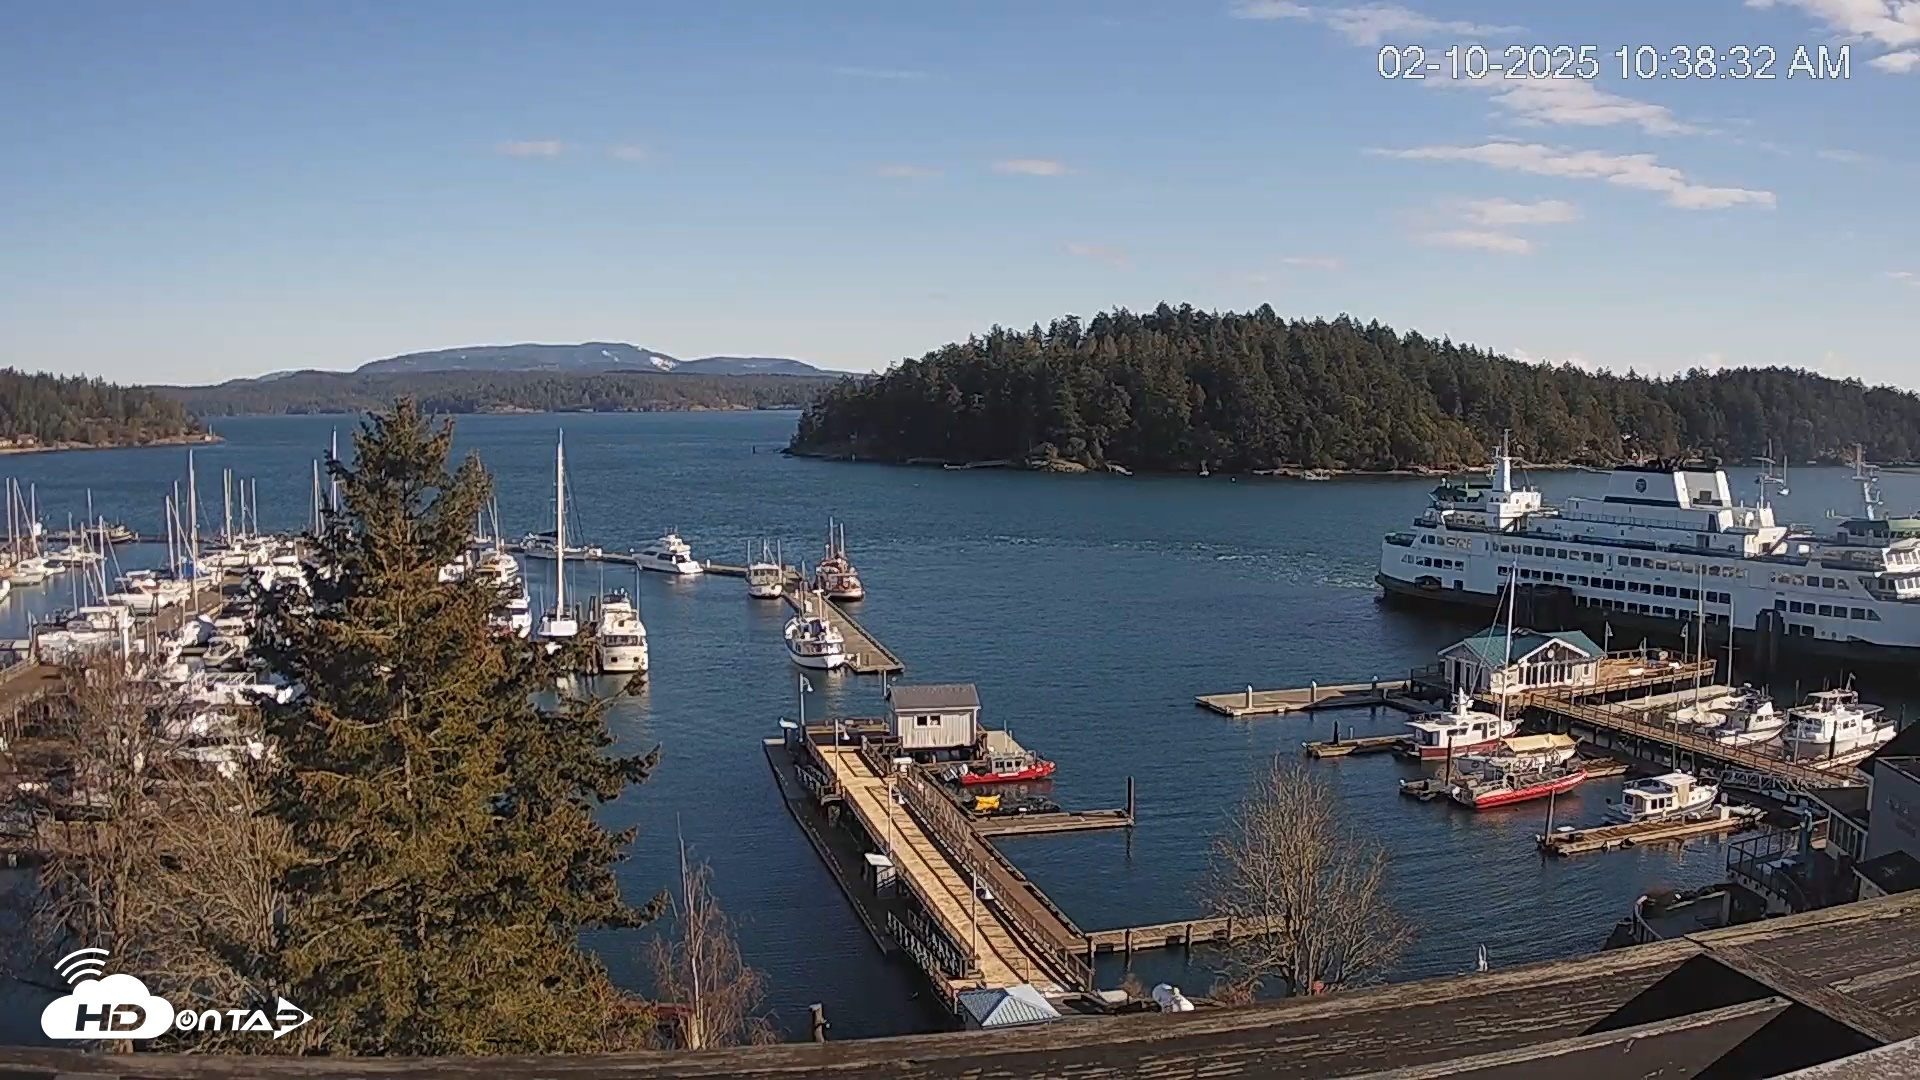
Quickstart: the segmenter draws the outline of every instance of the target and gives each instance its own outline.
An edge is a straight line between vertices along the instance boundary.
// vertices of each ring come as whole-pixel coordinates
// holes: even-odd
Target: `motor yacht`
[[[691,576],[703,573],[705,568],[692,557],[690,547],[675,531],[670,531],[634,554],[635,562],[641,569],[670,574]]]
[[[595,666],[599,674],[645,676],[649,667],[649,655],[646,630],[631,599],[624,590],[613,590],[598,600],[594,639]]]
[[[1451,711],[1427,713],[1421,718],[1407,723],[1412,735],[1407,753],[1423,760],[1440,760],[1452,755],[1469,754],[1493,749],[1503,740],[1515,734],[1520,726],[1517,720],[1475,709],[1475,697],[1463,690],[1455,690]]]
[[[769,546],[763,540],[759,559],[750,559],[746,569],[746,579],[749,597],[757,599],[777,599],[782,596],[786,583],[786,569],[782,561],[770,551]]]
[[[1897,731],[1894,722],[1883,716],[1881,706],[1861,704],[1856,692],[1849,688],[1816,692],[1809,695],[1806,702],[1791,709],[1781,739],[1788,757],[1798,760],[1829,758],[1879,746],[1891,740]]]
[[[1704,810],[1712,806],[1720,798],[1719,784],[1701,781],[1690,773],[1675,771],[1658,776],[1629,782],[1623,787],[1621,803],[1610,805],[1606,815],[1609,821],[1624,823],[1659,820]]]
[[[1720,722],[1705,733],[1719,743],[1737,746],[1760,744],[1778,737],[1787,724],[1787,715],[1777,709],[1766,691],[1746,686],[1729,698],[1727,707],[1722,710]]]
[[[789,654],[794,663],[802,667],[817,670],[832,670],[842,667],[847,661],[843,636],[826,618],[814,612],[811,596],[803,599],[803,609],[785,625],[784,635]]]

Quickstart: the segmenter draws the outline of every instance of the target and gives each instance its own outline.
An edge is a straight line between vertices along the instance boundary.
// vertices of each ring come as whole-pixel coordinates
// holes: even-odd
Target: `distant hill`
[[[198,416],[351,413],[385,407],[398,395],[413,395],[428,412],[440,413],[604,411],[608,412],[776,409],[805,407],[836,381],[823,375],[718,374],[621,366],[609,369],[417,369],[405,367],[347,372],[300,371],[206,386],[155,386],[146,388]]]
[[[0,368],[0,451],[168,444],[209,440],[206,429],[174,400],[145,388],[117,386],[98,379],[29,373]]]
[[[449,372],[543,372],[566,373],[625,371],[647,371],[710,375],[774,375],[815,376],[835,374],[794,359],[761,357],[715,357],[687,360],[626,343],[587,342],[575,344],[523,344],[464,347],[413,353],[368,362],[355,370],[360,375]]]

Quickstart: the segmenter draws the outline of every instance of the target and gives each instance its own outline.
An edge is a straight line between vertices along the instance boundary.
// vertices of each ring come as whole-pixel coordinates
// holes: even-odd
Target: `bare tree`
[[[673,900],[672,925],[650,943],[649,956],[657,997],[676,1020],[671,1025],[676,1047],[692,1050],[776,1041],[776,1035],[769,1021],[758,1012],[764,989],[762,976],[744,962],[731,921],[712,896],[710,867],[703,863],[689,863],[682,841],[680,887]]]
[[[1275,986],[1288,996],[1330,991],[1375,977],[1392,964],[1414,937],[1410,925],[1395,912],[1386,893],[1388,864],[1385,849],[1343,820],[1333,788],[1300,763],[1276,757],[1235,811],[1228,831],[1215,838],[1203,902],[1211,915],[1231,917],[1237,925],[1228,953],[1227,986],[1250,992]]]

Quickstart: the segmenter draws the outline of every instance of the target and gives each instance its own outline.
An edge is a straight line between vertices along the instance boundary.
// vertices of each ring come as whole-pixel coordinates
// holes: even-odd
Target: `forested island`
[[[1502,431],[1511,431],[1517,455],[1537,464],[1606,464],[1655,456],[1755,457],[1769,450],[1796,461],[1849,459],[1858,443],[1870,460],[1896,464],[1920,457],[1920,395],[1785,368],[1700,370],[1664,380],[1521,362],[1476,347],[1343,317],[1333,320],[1284,320],[1266,305],[1250,313],[1217,313],[1162,305],[1149,315],[1116,310],[1084,322],[1071,316],[1022,332],[1000,328],[898,365],[873,379],[840,381],[804,412],[791,445],[792,453],[889,461],[1006,461],[1147,471],[1323,469],[1374,472],[1482,467]]]
[[[417,401],[422,409],[435,415],[491,412],[617,412],[802,408],[812,402],[833,379],[779,375],[704,375],[675,372],[630,372],[563,373],[511,371],[351,372],[305,371],[207,386],[157,386],[152,388],[199,416],[354,413],[381,409],[403,395]]]
[[[0,368],[0,451],[11,452],[76,448],[150,445],[211,440],[211,435],[177,402],[143,388],[118,386],[99,379],[24,372]]]

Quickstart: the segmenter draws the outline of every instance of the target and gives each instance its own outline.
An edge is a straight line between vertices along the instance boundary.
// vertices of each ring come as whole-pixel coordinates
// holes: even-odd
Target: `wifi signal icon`
[[[109,951],[103,948],[90,947],[76,950],[60,958],[55,965],[55,971],[73,986],[83,981],[99,979],[104,972]]]

